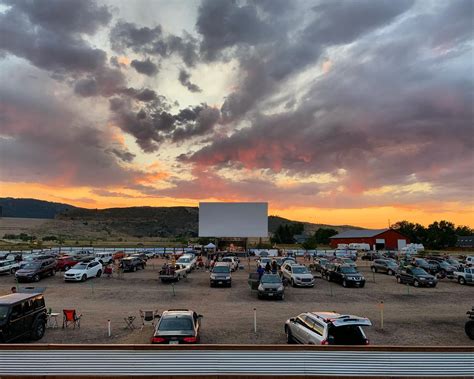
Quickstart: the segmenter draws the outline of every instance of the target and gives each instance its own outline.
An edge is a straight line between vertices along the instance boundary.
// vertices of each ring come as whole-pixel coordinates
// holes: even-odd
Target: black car
[[[329,260],[325,258],[317,258],[314,263],[314,267],[315,271],[320,272],[324,271],[323,270],[329,262]]]
[[[138,258],[145,262],[147,262],[148,258],[147,254],[144,252],[140,252],[142,253],[135,253],[131,255],[131,257],[136,258]]]
[[[210,288],[215,286],[220,285],[231,287],[232,285],[231,271],[230,267],[227,263],[219,262],[215,264],[215,265],[211,271],[210,276]]]
[[[373,260],[382,258],[382,256],[380,253],[371,251],[368,251],[364,253],[361,258],[362,260],[366,260],[373,261]]]
[[[361,288],[365,286],[365,280],[364,276],[357,271],[353,266],[336,264],[327,265],[326,278],[329,281],[333,281],[341,284],[345,287],[353,286]]]
[[[144,269],[146,264],[143,260],[137,257],[126,257],[128,258],[123,258],[120,262],[120,267],[124,270],[122,271],[134,272],[138,270],[139,269]]]
[[[422,286],[431,287],[436,287],[437,283],[437,279],[432,275],[428,273],[423,269],[419,267],[413,266],[408,266],[401,269],[400,270],[396,277],[398,283],[403,284],[412,284],[416,287]]]
[[[19,270],[16,271],[15,276],[18,282],[31,281],[38,282],[41,278],[54,275],[56,271],[56,260],[52,258],[47,258],[40,260],[33,260],[28,262],[21,265]]]
[[[398,271],[399,267],[396,261],[394,261],[390,259],[378,259],[374,260],[371,266],[371,270],[375,273],[379,272],[386,273],[389,275],[395,275]]]
[[[439,275],[441,277],[447,277],[451,278],[454,277],[454,273],[457,269],[457,267],[452,265],[446,261],[444,260],[438,261],[440,260],[427,260],[430,265],[436,266],[436,271]]]
[[[171,309],[173,310],[164,311],[160,317],[159,315],[159,321],[155,328],[154,334],[151,340],[152,344],[190,344],[199,343],[200,337],[200,321],[203,316],[198,314],[194,311],[186,309]]]
[[[413,258],[412,262],[410,263],[414,266],[421,268],[427,272],[431,274],[436,274],[438,271],[437,265],[431,264],[425,259],[421,258]]]
[[[0,297],[0,342],[6,343],[24,337],[28,337],[34,340],[38,340],[42,338],[45,332],[46,318],[46,312],[45,303],[43,295],[38,293],[34,294],[30,293],[15,293]]]

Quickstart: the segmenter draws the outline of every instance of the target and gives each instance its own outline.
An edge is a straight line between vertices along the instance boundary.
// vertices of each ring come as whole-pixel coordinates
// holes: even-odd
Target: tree
[[[457,240],[456,233],[455,225],[451,222],[443,220],[439,222],[436,221],[428,226],[427,230],[426,243],[427,247],[433,249],[440,249],[448,247],[455,246]]]
[[[328,245],[330,243],[330,239],[329,238],[339,233],[334,229],[328,228],[320,228],[314,233],[315,242],[318,244]]]
[[[456,235],[459,236],[470,236],[474,234],[474,230],[467,226],[465,226],[461,225],[456,228]]]
[[[313,235],[304,242],[302,243],[302,247],[306,250],[313,250],[317,248],[317,244],[315,235]]]
[[[293,223],[289,224],[280,224],[274,234],[273,238],[271,239],[272,243],[285,244],[293,244],[295,241],[293,235],[302,234],[304,230],[304,225],[301,223]]]

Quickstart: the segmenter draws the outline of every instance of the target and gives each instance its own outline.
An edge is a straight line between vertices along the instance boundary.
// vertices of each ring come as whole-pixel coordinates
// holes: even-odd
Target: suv
[[[189,273],[196,268],[197,261],[196,257],[192,254],[184,254],[175,262],[185,267],[187,272]]]
[[[223,257],[221,262],[223,262],[227,263],[230,267],[231,271],[236,271],[238,268],[239,263],[238,262],[236,258],[231,256],[226,256],[224,257]]]
[[[463,285],[468,283],[470,284],[474,284],[474,268],[466,267],[461,267],[461,268],[455,271],[453,275],[454,275],[454,277],[458,282],[458,283]]]
[[[371,326],[372,324],[369,319],[351,315],[342,315],[338,313],[330,312],[306,312],[287,320],[284,328],[288,343],[295,343],[319,345],[368,345],[369,341],[363,331],[361,326]]]
[[[100,263],[105,266],[105,265],[113,263],[114,260],[113,255],[115,255],[111,252],[98,252],[96,253],[95,254],[95,258],[94,260],[99,262]]]
[[[327,270],[325,274],[328,281],[333,281],[341,284],[345,287],[351,286],[360,287],[365,287],[365,280],[364,276],[357,271],[354,267],[347,265],[332,264],[327,266]]]
[[[396,277],[398,283],[403,284],[407,283],[408,284],[412,284],[416,287],[423,286],[432,287],[436,287],[437,279],[432,275],[428,273],[423,269],[419,267],[413,266],[406,266],[400,270]]]
[[[194,311],[186,309],[170,309],[172,310],[165,311],[159,317],[159,321],[155,328],[154,334],[151,340],[151,343],[156,344],[184,344],[199,343],[200,337],[200,321],[203,316],[198,314]]]
[[[46,318],[46,309],[43,295],[39,293],[32,294],[30,293],[16,293],[0,297],[0,342],[9,342],[22,337],[29,337],[34,340],[38,340],[42,338],[45,332]]]
[[[258,299],[267,298],[278,298],[283,301],[284,297],[284,286],[281,277],[277,274],[263,274],[260,280],[260,283],[258,287]]]
[[[16,260],[3,260],[5,261],[0,261],[0,274],[6,274],[10,273],[13,274],[18,270],[20,265],[19,264]]]
[[[285,278],[290,282],[293,287],[299,286],[310,287],[314,287],[315,282],[314,277],[308,270],[306,266],[297,264],[285,263],[281,269],[281,275]]]
[[[52,258],[48,258],[40,260],[33,260],[26,263],[22,264],[20,269],[16,271],[15,276],[18,282],[27,281],[31,281],[38,282],[42,277],[51,276],[55,275],[56,260]]]
[[[217,262],[213,268],[210,275],[210,287],[217,285],[227,285],[228,287],[232,287],[231,270],[228,263],[224,262]]]
[[[392,259],[375,259],[371,265],[371,269],[374,273],[381,272],[387,273],[389,275],[395,275],[398,271],[399,267],[396,261],[390,260]]]
[[[126,271],[130,271],[134,272],[138,269],[140,269],[144,270],[145,266],[145,262],[141,259],[137,257],[126,257],[128,258],[123,258],[120,262],[120,266],[123,270],[124,272]]]

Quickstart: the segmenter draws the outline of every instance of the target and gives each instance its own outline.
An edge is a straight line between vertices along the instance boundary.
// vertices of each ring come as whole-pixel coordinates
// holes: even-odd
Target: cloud
[[[201,88],[195,84],[191,83],[190,79],[190,75],[186,70],[182,69],[181,69],[179,73],[179,78],[178,78],[181,84],[186,87],[189,91],[194,93],[198,92],[202,92]]]
[[[139,73],[149,76],[153,76],[157,74],[158,72],[158,66],[154,63],[148,58],[149,59],[143,60],[145,61],[136,60],[132,60],[131,62],[131,66]]]

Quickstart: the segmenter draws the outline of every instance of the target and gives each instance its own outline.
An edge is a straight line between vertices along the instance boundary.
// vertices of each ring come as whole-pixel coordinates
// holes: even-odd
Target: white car
[[[4,261],[0,261],[0,274],[5,274],[9,273],[14,274],[16,270],[18,270],[20,266],[20,265],[17,261],[13,260],[2,260]]]
[[[236,258],[234,257],[223,257],[221,262],[228,263],[231,270],[232,271],[236,271],[238,268],[239,264]]]
[[[286,278],[290,282],[293,287],[299,286],[312,287],[314,286],[315,282],[314,276],[310,273],[306,266],[297,264],[288,263],[284,263],[281,268],[282,276]]]
[[[67,271],[65,272],[64,277],[64,281],[84,281],[89,278],[96,277],[100,277],[102,273],[102,263],[95,261],[89,262],[81,262],[77,264]]]
[[[113,258],[114,253],[112,252],[98,252],[96,253],[95,254],[95,258],[94,260],[102,264],[102,265],[106,265],[112,263],[113,263],[114,259]]]
[[[263,257],[258,260],[257,261],[258,265],[265,269],[267,263],[272,264],[272,258],[264,257]]]
[[[197,258],[193,255],[195,254],[184,254],[175,262],[185,267],[186,268],[186,272],[190,272],[194,269],[196,268]]]
[[[466,265],[471,266],[473,266],[474,264],[474,256],[467,256],[465,261]]]

